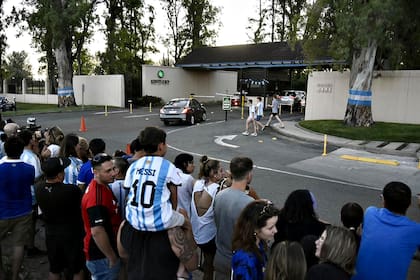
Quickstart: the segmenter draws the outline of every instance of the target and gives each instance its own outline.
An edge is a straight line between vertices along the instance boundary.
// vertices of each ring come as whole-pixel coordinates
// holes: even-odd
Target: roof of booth
[[[276,42],[270,43],[253,44],[216,47],[206,47],[198,48],[194,50],[178,62],[175,66],[192,69],[222,69],[261,68],[271,68],[275,67],[292,68],[300,68],[312,65],[328,65],[340,63],[329,56],[321,56],[312,61],[306,61],[303,53],[302,46],[298,44],[292,49],[287,42]]]

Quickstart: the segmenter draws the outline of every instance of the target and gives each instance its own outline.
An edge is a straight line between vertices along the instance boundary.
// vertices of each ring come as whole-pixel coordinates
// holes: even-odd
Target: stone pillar
[[[22,78],[22,94],[27,94],[27,81],[25,77],[23,80]]]
[[[44,87],[44,91],[45,95],[51,94],[50,93],[50,81],[48,77],[48,75],[45,79]]]
[[[9,93],[8,92],[8,81],[9,80],[5,79],[3,81],[3,94]]]

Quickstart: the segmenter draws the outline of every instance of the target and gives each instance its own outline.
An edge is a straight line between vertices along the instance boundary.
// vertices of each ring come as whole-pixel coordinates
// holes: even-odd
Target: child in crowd
[[[118,204],[119,212],[123,220],[125,216],[126,197],[128,193],[128,190],[124,188],[124,181],[127,170],[129,166],[129,164],[127,160],[121,157],[116,157],[113,159],[115,175],[115,180],[110,186],[118,202]]]
[[[133,231],[154,232],[164,231],[175,227],[184,225],[186,217],[182,214],[176,211],[177,207],[177,187],[181,185],[182,181],[180,174],[172,163],[164,158],[167,150],[166,137],[166,133],[162,130],[156,127],[146,127],[140,134],[138,139],[142,145],[145,155],[132,163],[127,171],[124,183],[124,187],[130,190],[127,197],[126,215],[126,219]],[[189,274],[184,270],[183,265],[179,265],[178,276],[184,276]]]

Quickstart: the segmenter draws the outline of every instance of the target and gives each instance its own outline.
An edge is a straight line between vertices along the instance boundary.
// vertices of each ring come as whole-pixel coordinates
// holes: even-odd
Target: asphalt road
[[[107,152],[111,154],[118,149],[125,150],[126,144],[136,137],[145,126],[159,126],[168,132],[167,140],[169,147],[166,157],[171,161],[179,152],[187,152],[195,155],[196,175],[198,172],[200,156],[205,155],[220,160],[226,169],[231,158],[240,155],[247,156],[253,159],[255,166],[252,185],[260,196],[272,200],[280,209],[290,192],[296,189],[309,189],[315,194],[317,201],[317,211],[320,218],[332,223],[339,224],[339,213],[342,205],[351,201],[357,202],[365,208],[371,205],[380,206],[380,193],[384,180],[392,179],[399,180],[401,176],[414,182],[418,182],[419,171],[397,172],[389,167],[342,160],[332,155],[341,151],[336,147],[328,146],[328,157],[321,157],[323,147],[319,144],[307,143],[291,139],[285,138],[269,128],[256,137],[242,135],[246,121],[241,118],[241,110],[236,109],[228,113],[225,122],[225,113],[218,107],[208,107],[208,121],[194,126],[180,125],[164,126],[158,115],[158,108],[153,108],[152,113],[146,108],[136,109],[131,115],[127,110],[109,112],[107,116],[102,112],[87,111],[83,113],[86,122],[87,132],[79,132],[82,113],[55,113],[35,115],[38,124],[44,128],[58,125],[66,133],[74,132],[88,139],[99,137],[103,138],[107,144]],[[420,211],[413,196],[413,206],[409,208],[408,216],[420,222]],[[301,119],[302,114],[291,115],[284,113],[281,117],[285,119]],[[14,118],[20,124],[25,124],[27,115]]]
[[[370,205],[380,205],[380,190],[387,180],[403,180],[407,179],[411,182],[418,182],[419,171],[406,169],[411,172],[400,172],[405,167],[400,167],[397,173],[393,167],[375,165],[343,160],[333,156],[340,151],[335,147],[328,146],[328,157],[321,157],[323,147],[319,144],[308,143],[282,137],[269,127],[256,137],[242,135],[246,121],[241,118],[241,110],[237,108],[227,114],[227,122],[225,112],[218,106],[208,107],[208,121],[193,126],[179,125],[164,126],[159,119],[158,108],[153,108],[151,113],[148,108],[135,109],[131,114],[127,110],[111,111],[106,115],[102,112],[88,111],[84,112],[39,114],[35,116],[42,129],[58,125],[66,133],[74,132],[88,139],[99,137],[103,138],[107,144],[107,152],[111,154],[118,149],[125,150],[126,146],[145,126],[159,126],[168,132],[167,142],[169,146],[167,158],[173,160],[178,153],[187,152],[195,155],[196,173],[198,173],[200,156],[204,155],[221,160],[225,168],[233,157],[240,155],[251,157],[256,165],[252,184],[260,196],[272,200],[278,207],[282,206],[288,194],[293,190],[303,188],[311,190],[318,200],[317,212],[321,218],[332,223],[339,223],[339,211],[342,205],[350,201],[358,202],[365,208]],[[413,206],[407,214],[420,222],[420,210]],[[303,115],[283,113],[281,117],[285,119],[300,119]],[[85,119],[87,132],[79,132],[82,113]],[[19,116],[14,119],[20,124],[25,124],[27,116]],[[220,140],[220,136],[228,137]]]

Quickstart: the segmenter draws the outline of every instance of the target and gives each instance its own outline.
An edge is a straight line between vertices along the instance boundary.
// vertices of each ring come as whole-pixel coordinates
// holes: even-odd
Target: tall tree
[[[182,56],[186,55],[187,51],[188,35],[188,28],[185,16],[185,12],[182,5],[183,0],[161,0],[162,7],[165,10],[169,26],[169,32],[163,40],[164,45],[168,48],[168,58],[164,58],[162,59],[170,64],[169,59],[170,61],[169,54],[170,54],[174,62],[177,62]]]
[[[58,84],[59,106],[66,106],[75,105],[74,95],[72,82],[73,72],[73,62],[74,58],[79,56],[83,48],[86,38],[90,36],[89,27],[92,23],[91,16],[93,9],[97,2],[96,0],[89,1],[81,0],[22,0],[23,9],[14,13],[22,20],[28,23],[28,28],[32,33],[35,41],[39,48],[47,53],[48,71],[50,80],[54,80],[53,76],[54,64],[51,60],[51,54],[55,59],[55,64],[58,74]],[[75,50],[74,54],[71,52]]]
[[[271,42],[280,41],[290,41],[294,42],[301,38],[302,34],[301,34],[303,22],[305,18],[305,14],[306,0],[259,0],[259,5],[257,9],[257,13],[258,17],[254,18],[249,18],[249,24],[246,29],[252,31],[251,36],[247,36],[255,43],[266,42],[268,38]]]
[[[101,59],[101,63],[104,73],[112,74],[121,73],[139,73],[142,64],[149,63],[147,56],[148,53],[152,53],[157,51],[154,45],[155,39],[155,29],[154,27],[155,13],[153,6],[149,5],[145,5],[143,1],[130,1],[110,0],[106,1],[108,13],[105,20],[106,28],[107,47],[104,53],[100,55]]]
[[[24,51],[18,52],[14,51],[6,57],[5,72],[5,78],[13,81],[18,89],[20,88],[22,83],[22,79],[31,78],[32,76],[31,66],[28,62],[28,54]]]
[[[420,53],[416,53],[415,49],[419,50],[419,39],[420,7],[409,0],[381,0],[359,1],[333,0],[317,0],[310,11],[307,28],[305,32],[305,49],[308,53],[313,52],[314,46],[318,47],[322,45],[322,39],[330,42],[329,49],[334,56],[339,59],[347,59],[351,67],[350,74],[348,102],[344,119],[344,123],[350,126],[369,126],[373,124],[373,120],[371,108],[372,96],[371,87],[375,69],[383,69],[386,64],[392,69],[400,69],[410,64],[409,60],[419,61]],[[404,29],[407,23],[412,26],[411,33],[407,33]],[[411,53],[412,57],[407,57],[407,53]],[[413,53],[412,44],[416,46]]]
[[[183,5],[187,12],[186,15],[190,33],[191,35],[191,50],[204,46],[210,45],[214,44],[217,31],[211,27],[217,23],[217,16],[221,9],[217,7],[210,4],[209,0],[183,0]]]
[[[269,8],[266,7],[265,2],[264,4],[262,0],[259,0],[259,5],[257,11],[258,18],[248,18],[249,24],[249,25],[245,28],[251,32],[251,35],[248,35],[249,39],[255,44],[262,43],[264,42],[269,34],[266,30],[267,24],[267,19],[268,21],[267,15],[269,15]],[[272,20],[274,20],[275,12],[273,12],[274,7],[273,5],[271,10],[272,12],[270,15],[272,16]],[[272,3],[274,4],[274,0]],[[273,39],[273,34],[272,37]]]
[[[170,31],[163,40],[164,44],[168,47],[168,52],[172,57],[175,63],[193,49],[214,44],[218,29],[220,25],[218,18],[220,8],[212,5],[209,0],[161,0],[161,3],[166,13]]]
[[[4,85],[3,84],[4,72],[3,64],[4,64],[4,57],[6,46],[7,46],[6,41],[6,37],[4,33],[5,27],[3,5],[3,0],[0,0],[0,86]],[[0,92],[4,91],[3,90],[2,86],[0,89]]]

